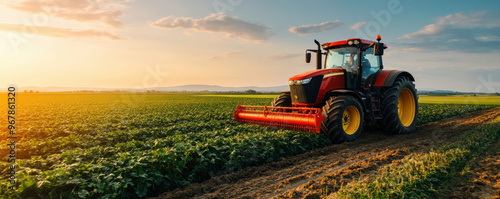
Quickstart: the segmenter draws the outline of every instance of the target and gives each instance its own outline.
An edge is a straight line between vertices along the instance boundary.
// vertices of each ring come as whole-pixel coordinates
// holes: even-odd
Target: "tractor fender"
[[[386,70],[388,71],[382,70],[384,71],[380,71],[377,76],[375,82],[373,86],[376,87],[388,87],[392,86],[394,82],[399,76],[408,77],[410,81],[415,81],[414,77],[408,72],[406,71],[390,70]]]
[[[346,95],[352,96],[360,103],[364,110],[365,108],[364,103],[360,95],[357,93],[351,90],[341,89],[335,89],[337,90],[332,90],[328,92],[327,93],[325,96],[325,101],[329,99],[329,98],[333,96]]]

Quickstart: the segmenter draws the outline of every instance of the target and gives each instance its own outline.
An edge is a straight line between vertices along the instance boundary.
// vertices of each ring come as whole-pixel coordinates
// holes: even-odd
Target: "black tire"
[[[380,125],[384,130],[390,134],[406,134],[411,133],[415,131],[418,120],[418,96],[416,91],[415,86],[407,77],[398,77],[395,81],[391,87],[382,89],[381,95],[381,99],[382,113],[383,117],[381,121],[380,120]],[[400,106],[404,107],[401,114],[406,116],[400,116],[399,108]],[[408,105],[407,107],[414,107],[413,112],[405,106]],[[402,104],[399,103],[399,100],[402,100]],[[411,100],[413,100],[413,105],[411,104]],[[410,92],[412,96],[409,96]]]
[[[364,114],[362,107],[358,100],[351,96],[334,96],[327,100],[325,104],[322,109],[322,113],[325,118],[322,122],[321,127],[321,132],[327,136],[334,144],[353,141],[358,138],[363,130]],[[359,115],[352,115],[357,118],[359,122],[357,126],[355,120],[350,119],[346,119],[345,114],[350,112],[350,110],[356,109]],[[347,131],[349,132],[348,134],[344,128],[343,122],[347,122]],[[349,121],[354,121],[352,124],[353,129],[349,127]]]
[[[277,107],[292,107],[292,102],[290,92],[282,92],[279,96],[275,98],[271,104],[272,106]]]

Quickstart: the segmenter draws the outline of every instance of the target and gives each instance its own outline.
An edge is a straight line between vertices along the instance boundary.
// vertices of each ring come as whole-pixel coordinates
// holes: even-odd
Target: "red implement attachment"
[[[234,112],[235,121],[242,123],[250,123],[273,127],[283,128],[298,131],[312,133],[319,133],[321,128],[321,122],[324,118],[324,117],[320,108],[309,108],[287,107],[279,107],[257,106],[248,106],[238,105],[236,110]]]

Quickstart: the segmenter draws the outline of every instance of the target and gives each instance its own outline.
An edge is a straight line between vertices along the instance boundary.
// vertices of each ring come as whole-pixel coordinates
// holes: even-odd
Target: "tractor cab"
[[[345,74],[345,88],[350,89],[356,89],[369,86],[373,82],[367,81],[369,76],[376,73],[383,68],[381,55],[383,54],[383,49],[388,47],[386,45],[380,42],[380,37],[377,37],[378,42],[356,38],[336,42],[326,43],[320,46],[327,52],[323,53],[317,53],[317,55],[326,55],[324,69],[339,68],[343,69]],[[320,48],[317,50],[309,50],[307,51],[321,52]],[[306,54],[306,62],[307,58],[311,56]]]
[[[368,76],[373,74],[380,70],[382,61],[380,56],[373,55],[373,48],[370,48],[363,51],[359,48],[353,47],[342,47],[338,48],[333,48],[328,50],[326,54],[325,69],[334,68],[340,68],[344,69],[347,78],[352,81],[346,81],[346,88],[356,88],[360,86],[356,85],[358,76],[361,76],[361,82],[364,83],[368,77]],[[358,51],[361,51],[361,55],[358,57]],[[357,66],[360,65],[361,67]]]

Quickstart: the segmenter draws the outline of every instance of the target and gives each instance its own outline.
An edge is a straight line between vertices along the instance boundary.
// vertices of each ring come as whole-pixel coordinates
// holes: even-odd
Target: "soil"
[[[186,187],[163,193],[156,198],[162,199],[171,198],[322,198],[339,190],[341,186],[365,176],[375,173],[380,167],[402,159],[406,156],[415,153],[424,152],[435,146],[443,145],[452,138],[492,120],[500,116],[500,107],[472,113],[418,126],[416,133],[400,135],[389,135],[378,129],[367,129],[356,141],[333,145],[313,150],[259,166],[245,168],[233,173],[217,176],[203,182],[190,184]],[[474,188],[470,188],[468,184],[463,190],[471,189],[471,194],[476,194],[473,190],[480,190],[476,195],[480,198],[484,198],[481,191],[486,189],[489,194],[498,195],[500,180],[498,169],[500,164],[499,152],[479,162],[477,173],[474,177]]]

